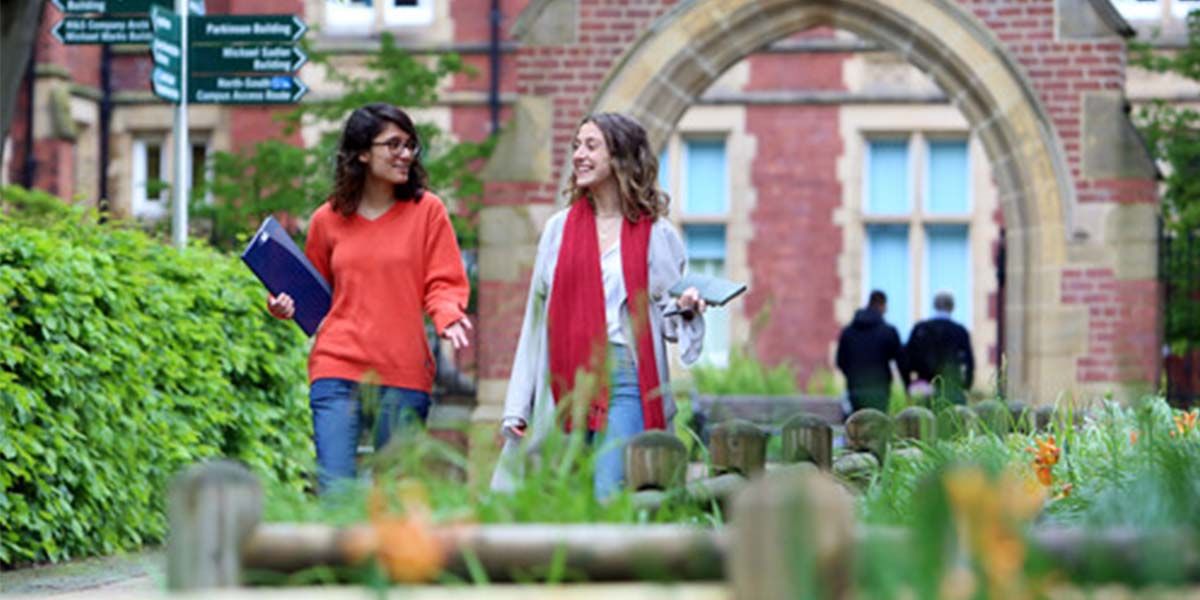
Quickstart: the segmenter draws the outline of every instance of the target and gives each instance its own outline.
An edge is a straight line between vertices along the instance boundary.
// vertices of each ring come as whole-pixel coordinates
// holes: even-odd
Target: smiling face
[[[608,147],[603,134],[598,126],[591,122],[586,122],[579,128],[574,143],[573,164],[575,180],[575,185],[579,188],[592,190],[612,177],[612,162]]]
[[[367,177],[379,179],[395,185],[401,185],[408,181],[409,171],[417,152],[414,140],[396,124],[387,121],[383,129],[373,138],[371,149],[361,153],[358,158],[367,168]]]

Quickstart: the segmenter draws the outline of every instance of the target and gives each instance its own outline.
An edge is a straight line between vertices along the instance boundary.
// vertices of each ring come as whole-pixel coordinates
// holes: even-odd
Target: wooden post
[[[1012,415],[1007,406],[1001,401],[994,399],[989,399],[976,404],[974,408],[983,428],[987,431],[1002,436],[1010,432]]]
[[[749,477],[764,469],[766,461],[766,434],[754,424],[744,420],[734,419],[717,424],[711,429],[709,447],[714,476],[729,473],[736,473]]]
[[[830,476],[816,469],[787,469],[767,474],[751,483],[735,496],[732,514],[732,547],[727,556],[727,568],[735,600],[811,598],[830,599],[850,598],[852,593],[855,534],[853,500]]]
[[[882,461],[894,429],[894,421],[890,416],[876,409],[867,408],[857,411],[848,418],[845,425],[845,430],[847,446],[852,450],[870,451],[878,459]]]
[[[687,451],[683,443],[673,434],[658,430],[641,432],[629,440],[625,449],[625,468],[626,486],[635,491],[650,489],[664,490],[683,485],[686,479]]]
[[[1013,431],[1026,434],[1031,433],[1035,430],[1035,416],[1033,410],[1030,409],[1026,403],[1019,401],[1013,401],[1008,404],[1008,408],[1010,416]]]
[[[168,512],[169,524],[167,585],[170,590],[192,590],[236,586],[240,584],[243,546],[259,522],[262,510],[262,489],[256,477],[238,463],[226,460],[214,460],[189,467],[175,477],[170,486]]]
[[[880,462],[875,455],[869,452],[851,452],[839,456],[833,463],[832,472],[859,492],[863,492],[869,485],[872,479],[879,470]]]
[[[787,462],[810,462],[827,471],[832,467],[832,428],[825,420],[807,413],[800,413],[787,420],[782,428],[782,461]]]
[[[936,440],[937,424],[936,416],[927,408],[916,406],[911,406],[902,410],[896,417],[899,438],[913,439],[924,442]]]
[[[955,405],[943,409],[938,412],[938,418],[937,431],[941,439],[953,439],[963,437],[972,432],[980,432],[980,420],[976,412],[963,405]]]
[[[1053,405],[1045,404],[1037,407],[1034,411],[1034,423],[1038,432],[1045,432],[1050,430],[1055,422],[1057,417],[1057,408]]]

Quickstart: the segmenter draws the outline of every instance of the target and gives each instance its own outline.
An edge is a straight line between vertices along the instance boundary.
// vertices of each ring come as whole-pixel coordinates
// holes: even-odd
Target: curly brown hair
[[[371,151],[374,138],[385,129],[387,123],[393,123],[408,135],[411,140],[419,145],[419,137],[411,118],[402,110],[395,106],[384,103],[371,103],[355,110],[346,121],[342,134],[337,155],[334,188],[330,201],[333,209],[345,217],[356,212],[361,199],[368,168],[358,159],[362,153]],[[407,181],[394,187],[394,197],[398,200],[419,201],[425,190],[427,175],[417,153],[409,167]]]
[[[658,187],[658,159],[651,149],[645,129],[633,118],[617,113],[593,113],[580,120],[579,128],[590,122],[597,126],[602,133],[610,156],[613,176],[616,180],[622,214],[630,221],[636,221],[644,217],[654,219],[668,215],[669,195]],[[566,193],[571,203],[587,196],[584,189],[577,187],[576,176],[572,173]]]

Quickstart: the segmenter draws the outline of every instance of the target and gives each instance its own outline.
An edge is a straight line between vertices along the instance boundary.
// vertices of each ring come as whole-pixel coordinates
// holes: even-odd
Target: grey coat
[[[551,216],[545,227],[538,245],[524,319],[510,377],[503,413],[504,419],[519,418],[529,423],[526,449],[531,452],[539,448],[546,434],[555,426],[554,401],[550,388],[547,330],[547,309],[568,209]],[[647,257],[649,261],[648,288],[651,300],[650,321],[663,401],[664,415],[669,423],[676,409],[669,385],[669,366],[666,341],[677,342],[681,348],[681,359],[686,366],[694,363],[701,355],[705,321],[699,314],[688,321],[679,316],[663,317],[664,313],[675,307],[675,300],[667,292],[683,275],[687,261],[685,248],[673,225],[663,217],[653,224]],[[520,470],[520,443],[507,439],[492,480],[493,489],[510,490]],[[621,309],[625,340],[634,340],[627,303]],[[630,352],[635,361],[637,352]]]

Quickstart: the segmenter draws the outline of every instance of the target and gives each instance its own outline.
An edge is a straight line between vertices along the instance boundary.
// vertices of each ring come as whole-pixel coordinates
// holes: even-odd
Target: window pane
[[[970,329],[972,323],[971,286],[969,264],[969,248],[968,229],[966,225],[932,225],[926,227],[926,236],[924,302],[921,313],[926,316],[932,316],[932,303],[934,294],[943,290],[951,292],[956,303],[952,314],[954,319]]]
[[[865,306],[867,298],[871,291],[877,289],[884,291],[888,299],[886,320],[896,327],[902,341],[906,339],[911,326],[911,273],[909,263],[908,225],[868,225],[867,230],[867,263],[865,271],[867,275],[862,295],[863,301],[861,306]]]
[[[686,175],[685,197],[683,206],[686,213],[693,215],[723,215],[728,211],[725,145],[724,140],[688,140],[685,145]]]
[[[725,225],[684,225],[685,242],[689,260],[709,260],[714,259],[724,261],[726,249],[725,234]]]
[[[721,225],[684,225],[685,240],[688,256],[688,272],[723,277],[725,273],[725,227]],[[705,333],[704,344],[701,360],[710,364],[723,365],[727,364],[729,347],[729,308],[713,307],[705,313]]]
[[[1161,14],[1160,2],[1157,0],[1112,0],[1113,6],[1127,19],[1143,21],[1150,20],[1156,20],[1160,18]]]
[[[908,143],[904,140],[875,140],[868,143],[868,159],[866,189],[867,193],[866,212],[876,214],[905,214],[911,211],[911,205],[909,197],[908,162]]]
[[[929,163],[927,185],[928,192],[924,208],[931,214],[961,214],[969,211],[969,172],[967,154],[967,145],[965,139],[952,141],[930,141],[929,146]]]
[[[145,181],[146,191],[146,200],[151,201],[157,201],[165,198],[165,181],[162,170],[162,147],[160,143],[148,141],[145,145],[146,159],[146,177]]]

